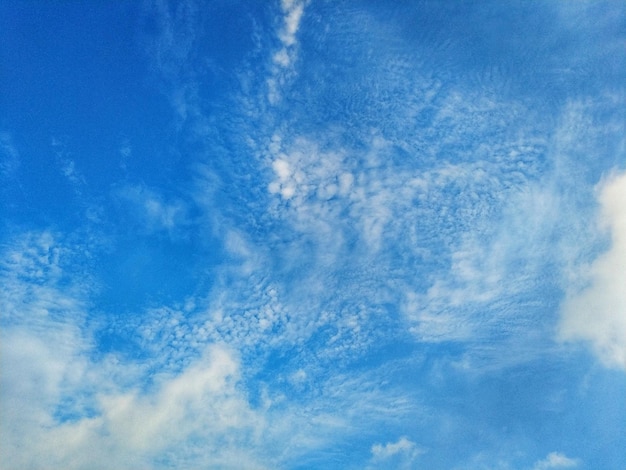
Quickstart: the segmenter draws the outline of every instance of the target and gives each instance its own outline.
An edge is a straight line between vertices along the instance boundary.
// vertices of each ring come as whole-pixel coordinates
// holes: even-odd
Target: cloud
[[[281,0],[281,7],[284,14],[284,24],[282,30],[279,35],[279,37],[284,46],[293,46],[296,42],[296,36],[304,10],[305,2],[297,0]]]
[[[120,168],[125,171],[128,169],[128,163],[131,158],[133,154],[133,150],[129,140],[125,139],[121,144],[119,148],[120,160]]]
[[[217,345],[210,345],[203,356],[179,375],[162,380],[154,391],[148,393],[132,390],[112,395],[104,395],[99,399],[101,411],[98,416],[82,422],[91,424],[74,450],[87,454],[88,448],[105,446],[114,449],[117,454],[149,462],[161,455],[172,455],[170,464],[174,466],[185,466],[185,453],[188,457],[200,449],[189,449],[190,441],[201,441],[206,457],[205,465],[222,465],[232,467],[235,463],[235,447],[242,462],[251,463],[256,467],[246,448],[257,431],[254,426],[262,424],[249,408],[246,400],[236,389],[239,365],[230,352]],[[60,426],[58,432],[62,435],[67,430],[82,427],[82,423]],[[131,467],[122,456],[117,464],[125,468]],[[171,454],[180,445],[187,447],[186,451]],[[218,443],[224,439],[228,441],[225,447]],[[199,457],[201,463],[205,458]]]
[[[503,190],[496,185],[489,188],[493,210],[500,214],[497,223],[477,213],[467,233],[459,233],[449,253],[449,269],[441,273],[424,292],[406,291],[403,311],[412,324],[411,330],[423,341],[463,341],[510,333],[525,328],[534,310],[520,307],[521,297],[536,287],[535,280],[544,268],[545,260],[550,257],[550,242],[551,224],[559,216],[559,198],[550,187],[544,184],[529,181],[514,190]],[[461,173],[457,178],[468,178]],[[498,173],[493,168],[493,177]]]
[[[23,446],[24,441],[35,444],[43,442],[41,430],[52,425],[57,418],[84,412],[90,401],[77,399],[76,389],[85,390],[90,388],[87,356],[91,344],[84,336],[84,316],[85,295],[92,289],[88,275],[70,279],[65,272],[65,268],[72,265],[74,256],[71,248],[60,241],[60,237],[48,231],[26,233],[5,242],[0,258],[0,325],[0,389],[2,393],[0,420],[3,450],[0,457],[0,465],[4,468],[17,468],[42,467],[42,462],[34,466]]]
[[[191,299],[179,309],[165,306],[125,318],[121,327],[138,340],[141,358],[97,350],[94,334],[98,328],[115,322],[115,316],[95,317],[87,297],[92,290],[88,275],[73,276],[84,262],[84,247],[71,245],[52,232],[22,234],[7,242],[2,252],[0,306],[2,325],[0,346],[2,403],[1,424],[3,445],[0,466],[8,468],[226,468],[274,468],[288,466],[355,437],[373,422],[396,422],[414,414],[416,409],[403,394],[377,390],[380,372],[353,377],[324,366],[345,352],[351,341],[332,338],[326,352],[318,348],[308,352],[305,341],[322,325],[335,325],[353,331],[355,316],[330,312],[310,327],[311,316],[288,323],[278,290],[261,278],[265,275],[238,273],[243,284],[250,287],[239,295],[215,300],[204,315],[194,314],[207,307],[201,298]],[[255,377],[264,358],[258,348],[280,351],[284,345],[304,350],[273,372],[271,379]],[[246,241],[233,234],[228,248],[244,260],[256,256]],[[254,406],[250,396],[258,396]],[[408,448],[397,455],[411,453]]]
[[[626,212],[626,173],[613,173],[598,185],[598,201],[600,206],[599,229],[607,231],[610,236],[610,246],[608,250],[596,258],[591,264],[586,278],[588,282],[587,286],[580,290],[571,290],[561,307],[561,319],[558,332],[560,339],[568,341],[581,340],[589,343],[602,362],[609,366],[614,366],[626,369],[626,288]]]
[[[204,83],[201,63],[211,60],[210,38],[233,59],[240,54],[223,34],[226,30],[244,38],[240,28],[215,28],[216,36],[200,34],[198,16],[208,9],[188,3],[157,2],[159,36],[152,48],[179,120],[192,125],[167,138],[224,178],[222,186],[206,179],[195,208],[185,200],[139,184],[123,186],[114,194],[136,223],[128,233],[171,233],[195,223],[196,209],[212,222],[218,268],[207,267],[190,286],[198,294],[168,305],[128,312],[118,323],[137,342],[138,358],[93,350],[94,338],[84,324],[114,322],[111,312],[95,312],[87,297],[63,275],[66,250],[52,234],[27,236],[24,244],[7,254],[2,281],[2,312],[11,312],[2,336],[2,372],[11,411],[9,467],[21,468],[52,463],[59,467],[200,468],[311,467],[299,458],[341,453],[343,442],[377,468],[413,468],[422,450],[405,431],[425,432],[427,420],[414,419],[419,412],[444,428],[450,411],[481,384],[456,379],[442,364],[466,348],[492,348],[494,356],[508,355],[508,348],[495,344],[503,336],[525,339],[523,331],[550,318],[549,307],[529,308],[514,295],[530,291],[535,305],[550,301],[536,286],[546,280],[540,267],[553,261],[547,248],[551,222],[573,216],[562,212],[552,187],[534,178],[552,161],[541,133],[551,126],[534,118],[551,112],[539,106],[536,115],[519,103],[499,101],[483,89],[472,91],[448,82],[464,82],[459,70],[418,57],[435,42],[428,34],[407,35],[404,27],[418,17],[389,9],[377,23],[362,21],[380,9],[339,7],[330,2],[310,14],[320,28],[300,44],[306,2],[282,1],[264,70],[253,55],[241,74],[260,83],[245,90],[249,109],[233,109],[227,80]],[[569,458],[554,452],[537,465],[563,465]],[[81,182],[72,159],[62,166],[66,177]],[[415,360],[417,367],[400,366],[389,357]],[[437,411],[420,409],[419,399],[436,402]],[[211,257],[194,250],[201,266],[215,262]],[[423,345],[430,341],[467,341],[462,345]],[[268,108],[266,101],[277,103],[284,92],[284,108]],[[305,72],[292,81],[302,58]],[[258,119],[245,119],[250,109],[258,110]],[[311,47],[311,55],[300,57],[301,47]],[[121,147],[124,159],[132,153],[129,147]],[[502,405],[488,400],[488,411]],[[20,442],[33,443],[30,449],[19,448]],[[459,414],[475,412],[460,405]]]
[[[304,11],[306,2],[299,0],[281,0],[282,25],[278,32],[278,36],[280,40],[281,46],[272,56],[272,70],[270,76],[266,79],[267,91],[267,99],[271,105],[276,105],[281,99],[281,89],[293,73],[293,63],[295,62],[297,54],[297,34]]]
[[[397,442],[391,442],[384,444],[374,444],[371,449],[372,457],[369,468],[414,468],[415,462],[418,456],[424,453],[416,444],[405,437],[401,437]]]
[[[384,445],[378,444],[373,445],[371,451],[374,458],[379,459],[386,459],[400,453],[412,452],[416,447],[415,443],[412,442],[405,437],[401,437],[397,442],[393,443],[388,443]]]
[[[70,184],[76,195],[82,196],[83,191],[87,184],[87,182],[84,176],[76,166],[75,162],[72,158],[72,153],[68,150],[68,146],[64,139],[53,138],[51,144],[54,152],[61,172]]]
[[[79,382],[62,394],[53,394],[49,388],[39,387],[38,395],[15,396],[12,389],[5,403],[22,416],[8,416],[15,424],[5,423],[3,462],[9,468],[106,468],[208,467],[217,466],[221,468],[265,468],[254,455],[257,446],[255,441],[262,436],[263,420],[249,406],[244,396],[236,389],[239,364],[227,350],[217,345],[208,347],[204,355],[179,375],[161,379],[152,391],[146,392],[137,389],[108,391],[100,385],[108,378],[95,374],[96,391],[86,394],[93,400],[90,410],[79,410],[78,416],[62,421],[55,418],[48,409],[51,398],[59,402],[69,397],[75,400],[86,400],[85,391]],[[59,364],[48,359],[34,367],[21,360],[17,365],[28,371],[17,378],[36,384],[35,380],[40,376],[27,375],[43,368],[55,370],[54,366],[69,367],[72,361],[67,358]],[[41,361],[47,351],[35,355],[29,354],[28,359]],[[19,441],[32,443],[27,452],[19,445]],[[22,348],[32,351],[28,343],[22,342]],[[94,363],[89,366],[97,369],[100,364]],[[84,370],[80,378],[89,378]]]
[[[188,224],[188,207],[182,200],[177,198],[167,201],[159,194],[155,191],[142,185],[127,185],[115,190],[114,194],[121,200],[127,203],[130,210],[136,221],[140,222],[143,229],[149,233],[161,231],[167,231],[170,235],[179,234],[181,229]]]
[[[350,137],[358,143],[341,141],[330,129],[309,136],[286,133],[275,131],[261,153],[271,179],[267,187],[271,198],[268,213],[298,233],[291,243],[276,248],[273,256],[299,260],[301,265],[311,266],[306,285],[299,288],[299,298],[310,298],[319,309],[332,311],[336,305],[338,317],[347,319],[362,301],[374,307],[384,302],[396,305],[404,314],[405,326],[421,341],[473,341],[494,335],[514,337],[513,332],[525,327],[531,314],[526,308],[516,307],[514,296],[533,287],[531,275],[545,258],[550,218],[554,215],[557,204],[549,189],[533,183],[526,171],[530,172],[543,141],[521,137],[501,147],[490,148],[483,144],[474,161],[455,163],[444,161],[418,168],[401,164],[407,156],[401,146],[410,147],[411,143],[386,138],[376,130]],[[336,328],[356,342],[356,330],[366,337],[376,334],[374,324],[389,318],[390,313],[383,308],[376,320],[368,315],[354,316],[355,328]],[[352,266],[344,266],[340,259],[352,259]],[[334,286],[337,278],[344,279],[339,287]],[[434,141],[432,152],[436,154],[438,143]],[[324,292],[332,292],[333,299],[325,297]]]
[[[196,345],[199,355],[186,348],[185,363],[172,372],[163,366],[155,376],[151,371],[172,354],[168,348],[157,351],[144,350],[145,359],[136,362],[128,357],[95,350],[94,331],[104,319],[90,316],[88,296],[94,290],[87,272],[77,276],[84,264],[85,247],[68,245],[60,235],[46,231],[21,234],[5,242],[0,257],[0,388],[2,392],[0,419],[3,451],[0,456],[0,468],[113,468],[198,467],[217,466],[221,468],[264,468],[254,454],[263,424],[262,417],[250,408],[246,395],[239,389],[240,365],[235,353],[224,346],[206,341]]]
[[[581,462],[577,459],[570,458],[563,454],[558,452],[551,452],[542,460],[535,463],[533,470],[543,470],[563,468],[570,468],[577,467]]]
[[[0,174],[4,177],[13,177],[18,168],[20,163],[19,153],[10,133],[2,131],[0,134]]]

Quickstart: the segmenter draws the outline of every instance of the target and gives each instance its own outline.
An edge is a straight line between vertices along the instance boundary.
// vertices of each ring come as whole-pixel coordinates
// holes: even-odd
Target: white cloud
[[[402,452],[412,452],[416,447],[415,443],[409,440],[405,437],[401,437],[397,442],[393,443],[388,443],[384,445],[378,444],[373,445],[371,450],[372,454],[375,458],[381,459],[385,459]]]
[[[476,339],[495,333],[489,329],[493,327],[501,328],[500,333],[507,333],[506,328],[523,327],[527,312],[514,305],[514,297],[535,287],[533,280],[550,254],[549,237],[553,221],[558,217],[559,201],[551,189],[538,184],[528,183],[514,191],[504,191],[497,187],[490,187],[493,204],[498,206],[499,219],[496,223],[479,213],[474,215],[470,230],[459,235],[451,248],[449,269],[434,280],[425,293],[418,293],[408,289],[405,293],[404,312],[413,324],[412,330],[422,341],[439,341]],[[428,178],[427,187],[433,187],[433,179],[442,178],[452,170],[447,169],[436,176]],[[468,178],[467,173],[456,170],[455,180]],[[497,303],[499,307],[490,312],[488,307]],[[510,320],[513,315],[516,322]]]
[[[607,365],[626,368],[626,288],[626,213],[626,173],[613,173],[598,186],[598,199],[600,206],[599,227],[610,233],[611,243],[610,248],[591,263],[587,277],[588,285],[581,290],[570,291],[561,308],[561,321],[559,327],[559,337],[563,340],[582,340],[590,343],[597,356]]]
[[[323,231],[325,237],[332,236],[336,238],[344,229],[353,228],[345,226],[345,218],[340,215],[346,207],[350,207],[349,214],[360,229],[364,240],[375,250],[379,248],[387,225],[390,221],[394,206],[403,201],[396,198],[393,191],[407,178],[406,174],[389,175],[385,172],[380,175],[382,168],[363,169],[359,170],[354,167],[355,160],[361,158],[343,149],[322,151],[316,143],[306,138],[296,138],[283,144],[283,139],[277,137],[270,146],[268,159],[276,177],[268,187],[270,193],[281,195],[282,199],[289,201],[289,209],[281,208],[282,216],[291,216],[296,226],[305,231]],[[374,145],[367,159],[376,160],[376,149]]]
[[[418,456],[424,453],[416,444],[405,437],[401,437],[397,442],[391,442],[384,444],[374,444],[371,449],[372,457],[368,468],[414,468],[415,462]]]
[[[273,59],[274,63],[283,67],[288,67],[290,64],[291,58],[289,54],[286,49],[282,49],[278,51],[278,52],[274,54]]]
[[[162,465],[178,467],[264,468],[253,454],[263,447],[256,444],[264,424],[262,417],[251,409],[245,395],[238,387],[240,372],[239,361],[230,349],[206,341],[194,347],[202,353],[198,358],[191,349],[191,335],[183,336],[171,323],[158,326],[172,329],[178,346],[167,344],[153,356],[137,363],[111,354],[99,354],[93,350],[93,325],[89,316],[86,296],[92,289],[88,276],[67,276],[66,268],[76,274],[84,249],[63,244],[58,235],[44,232],[24,234],[5,243],[0,258],[0,389],[2,393],[0,420],[3,451],[0,455],[0,468],[153,468]],[[148,376],[149,369],[169,359],[181,359],[170,352],[173,347],[187,354],[186,361],[173,372],[161,367],[158,375]]]
[[[64,267],[71,263],[73,256],[71,248],[59,242],[59,237],[49,232],[23,234],[6,242],[0,257],[0,318],[2,326],[0,333],[0,389],[2,393],[0,423],[2,431],[3,451],[0,455],[0,465],[4,468],[21,468],[44,467],[43,461],[35,465],[29,453],[24,451],[23,442],[36,443],[42,442],[41,430],[53,425],[57,413],[63,415],[83,412],[88,400],[74,400],[76,389],[90,389],[90,383],[87,378],[88,364],[85,358],[91,344],[83,337],[84,321],[84,296],[90,289],[88,275],[72,281],[64,274]]]
[[[483,307],[503,293],[517,293],[527,287],[526,279],[545,254],[544,234],[555,205],[547,192],[534,184],[508,191],[509,179],[519,178],[518,172],[505,173],[499,165],[486,161],[452,164],[447,162],[419,171],[395,164],[397,146],[373,130],[354,148],[317,139],[274,133],[269,144],[259,152],[274,176],[267,188],[274,196],[268,212],[286,223],[319,250],[299,252],[297,242],[284,247],[281,256],[315,263],[302,294],[317,299],[315,304],[324,309],[335,302],[324,297],[324,292],[332,292],[342,310],[353,302],[377,302],[386,295],[387,286],[376,283],[387,269],[392,269],[397,280],[391,302],[399,302],[414,333],[420,340],[435,341],[464,340],[490,334],[497,325],[516,326],[513,321],[498,322],[496,316],[511,315],[511,308],[497,309],[487,315]],[[359,267],[352,266],[349,272],[360,271],[358,278],[351,274],[338,290],[331,286],[344,267],[337,260],[358,253]],[[412,267],[431,262],[437,258],[446,259],[450,255],[449,269],[436,270],[426,279],[416,275]],[[355,341],[359,331],[369,335],[368,317],[356,315],[354,327],[339,320],[338,334],[350,333]],[[528,158],[527,143],[522,140],[510,145],[511,158],[506,164],[517,167],[516,159]],[[522,272],[511,270],[511,259],[530,255]],[[490,218],[493,211],[506,211],[503,224],[494,224]],[[388,266],[399,258],[401,268]],[[352,318],[349,311],[343,311],[341,318]],[[376,264],[376,270],[369,273],[367,268]],[[406,293],[404,300],[396,298],[402,292]],[[361,289],[362,285],[371,285],[371,290]]]
[[[295,44],[296,40],[296,36],[304,10],[304,2],[296,0],[282,0],[281,5],[284,15],[284,26],[279,36],[285,46],[291,46]]]
[[[94,421],[93,428],[80,444],[83,452],[104,440],[101,436],[111,436],[110,440],[105,438],[104,442],[115,449],[122,455],[142,456],[148,461],[165,452],[170,452],[180,445],[189,446],[188,440],[200,439],[209,463],[235,466],[233,449],[237,448],[242,462],[253,462],[243,442],[249,442],[259,430],[254,427],[262,424],[249,408],[246,400],[236,389],[239,367],[232,354],[222,347],[213,345],[209,347],[205,355],[179,375],[162,381],[154,392],[146,394],[136,391],[130,391],[110,396],[104,396],[100,399],[101,413]],[[226,438],[230,443],[225,449],[217,443]],[[174,461],[173,465],[177,466],[183,463]]]
[[[271,164],[279,180],[272,182],[269,186],[269,191],[272,193],[280,193],[283,198],[287,200],[291,198],[295,195],[297,184],[302,181],[301,173],[294,175],[285,155],[282,155],[283,158],[278,158]]]
[[[90,293],[89,276],[67,277],[66,268],[74,273],[84,249],[63,244],[57,235],[45,232],[22,235],[4,245],[0,275],[0,312],[2,316],[0,355],[2,453],[0,459],[1,468],[123,468],[275,468],[289,465],[345,439],[351,439],[376,420],[397,420],[414,412],[413,404],[403,396],[377,390],[380,373],[356,379],[319,368],[324,353],[316,350],[312,358],[303,353],[277,381],[305,394],[311,380],[317,384],[315,394],[302,401],[290,402],[280,390],[263,383],[259,406],[251,406],[246,390],[245,374],[255,374],[255,349],[271,340],[302,343],[318,326],[305,326],[312,318],[302,318],[287,331],[279,294],[271,285],[252,276],[251,292],[257,294],[215,301],[225,312],[199,318],[189,313],[203,307],[201,299],[189,299],[180,310],[164,307],[135,317],[153,317],[154,323],[134,317],[125,319],[123,327],[135,332],[145,356],[139,361],[111,353],[103,355],[93,350],[92,329],[85,327],[92,322],[85,293]],[[238,258],[255,258],[254,248],[233,233],[228,247]],[[329,314],[318,321],[348,329],[357,328],[354,314],[344,319],[339,314]],[[264,330],[275,326],[283,329],[277,334],[265,335]],[[398,456],[413,452],[401,441]],[[328,349],[345,348],[337,339]],[[251,278],[239,273],[247,286]],[[246,354],[247,362],[240,361],[239,354]]]
[[[297,34],[304,11],[306,2],[299,0],[281,0],[282,24],[278,34],[281,44],[281,48],[272,55],[272,62],[273,66],[271,74],[266,80],[267,90],[267,98],[270,104],[275,105],[281,100],[281,88],[286,83],[289,76],[293,74],[293,64],[296,59],[297,53]]]
[[[577,459],[570,458],[563,454],[558,452],[551,452],[542,460],[535,463],[533,470],[543,470],[565,468],[573,468],[579,466],[580,461]]]
[[[47,400],[42,403],[30,392],[24,399],[13,395],[5,403],[22,416],[9,416],[17,423],[3,426],[6,446],[2,459],[7,468],[127,468],[184,467],[265,468],[254,455],[258,448],[255,441],[261,437],[264,421],[250,409],[245,397],[236,389],[239,365],[230,352],[219,346],[210,346],[205,355],[179,375],[162,379],[153,391],[147,393],[134,389],[99,394],[91,416],[84,414],[77,419],[60,422],[51,415],[47,405],[52,397],[61,402],[64,398],[81,399],[82,390],[79,384],[61,394],[53,394],[45,388],[37,392]],[[28,450],[19,445],[19,441],[31,443]],[[37,367],[49,367],[51,360],[47,360]],[[61,362],[61,367],[69,367],[71,360]],[[98,376],[95,386],[108,378]],[[25,376],[32,382],[36,377]],[[31,412],[24,415],[25,408]],[[96,369],[99,364],[90,364]],[[34,370],[32,365],[25,370]]]

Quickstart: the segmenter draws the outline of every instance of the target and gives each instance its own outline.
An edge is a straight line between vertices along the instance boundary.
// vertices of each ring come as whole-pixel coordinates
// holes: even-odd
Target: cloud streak
[[[281,44],[281,48],[272,55],[272,72],[266,81],[267,87],[267,99],[271,105],[278,105],[282,97],[281,90],[287,83],[290,77],[294,75],[294,63],[297,57],[297,35],[301,20],[303,15],[306,2],[302,0],[281,0],[282,24],[278,32],[278,37]]]
[[[20,159],[18,150],[10,133],[4,131],[0,131],[0,175],[5,178],[10,178],[14,176],[20,165]]]

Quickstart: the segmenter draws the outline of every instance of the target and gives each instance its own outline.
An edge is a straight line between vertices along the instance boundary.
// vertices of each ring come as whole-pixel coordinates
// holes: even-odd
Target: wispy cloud
[[[140,224],[140,229],[147,233],[164,231],[172,235],[180,234],[185,226],[189,224],[188,206],[179,198],[172,198],[168,200],[153,190],[143,185],[125,185],[114,190],[114,195],[126,204],[134,220]]]
[[[281,99],[281,90],[293,74],[293,65],[297,55],[297,34],[306,4],[305,0],[281,0],[282,24],[278,32],[278,36],[280,40],[281,46],[272,56],[272,63],[271,74],[267,79],[267,98],[270,104],[274,105],[279,103]]]
[[[0,175],[6,178],[14,176],[20,164],[19,152],[10,133],[1,130],[0,135]]]
[[[367,468],[389,468],[391,467],[400,469],[405,468],[414,468],[418,456],[424,452],[412,441],[405,437],[401,437],[397,442],[391,442],[384,444],[374,444],[371,449],[372,456],[371,465]]]
[[[120,168],[125,171],[127,170],[128,166],[128,162],[132,156],[132,147],[129,140],[125,139],[121,144],[119,148],[120,162]]]
[[[75,160],[72,157],[71,152],[67,149],[67,145],[63,139],[53,138],[51,144],[56,156],[61,172],[70,184],[75,193],[79,196],[81,196],[87,183],[83,175],[76,166]]]
[[[551,469],[570,468],[574,468],[579,466],[580,460],[568,457],[564,454],[557,452],[552,452],[547,455],[545,459],[538,461],[533,468],[533,470],[546,470]]]

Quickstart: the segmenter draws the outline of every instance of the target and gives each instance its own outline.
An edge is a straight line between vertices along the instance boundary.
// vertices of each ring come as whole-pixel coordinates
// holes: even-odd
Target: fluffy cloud
[[[53,415],[30,392],[25,399],[11,394],[10,401],[13,408],[30,410],[28,416],[13,421],[20,424],[5,428],[3,463],[9,468],[138,468],[166,466],[183,467],[188,465],[211,466],[216,465],[222,468],[235,468],[239,465],[249,468],[262,468],[250,451],[261,434],[262,421],[249,409],[247,402],[237,390],[238,363],[228,351],[218,346],[211,346],[204,357],[179,375],[162,381],[152,392],[144,392],[134,389],[99,396],[93,417],[86,413],[79,418],[61,421]],[[57,362],[67,368],[70,362],[46,360],[39,367],[25,367],[31,371],[30,376],[22,375],[25,383],[36,383],[34,373],[44,368],[47,387],[39,392],[49,401],[52,396],[49,385]],[[29,358],[42,358],[43,344],[36,348],[23,343]],[[79,397],[86,392],[77,387],[68,396]],[[30,447],[26,453],[18,442],[31,442]]]
[[[598,198],[600,205],[600,227],[608,231],[611,237],[611,247],[593,262],[589,269],[587,286],[580,291],[570,292],[563,304],[559,335],[562,340],[582,340],[590,343],[597,356],[607,365],[626,368],[626,291],[624,287],[626,283],[626,173],[612,175],[599,185]]]
[[[203,345],[204,353],[181,372],[175,374],[164,371],[157,375],[151,374],[144,361],[129,361],[112,354],[97,354],[93,348],[93,331],[88,327],[90,315],[86,295],[91,289],[88,276],[69,279],[67,271],[74,273],[82,259],[75,254],[84,250],[65,243],[55,234],[44,232],[24,234],[8,241],[0,254],[0,340],[0,436],[3,450],[0,456],[0,468],[133,468],[205,466],[262,468],[248,450],[258,448],[254,441],[260,437],[263,421],[250,407],[244,393],[239,390],[239,361],[229,349],[215,344]]]

